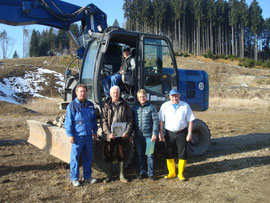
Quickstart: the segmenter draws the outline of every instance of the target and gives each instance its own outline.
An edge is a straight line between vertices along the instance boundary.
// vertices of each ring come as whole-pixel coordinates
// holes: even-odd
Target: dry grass
[[[233,60],[217,59],[213,60],[213,59],[202,57],[204,56],[192,56],[192,57],[197,59],[198,60],[199,60],[203,62],[209,62],[207,63],[211,62],[215,62],[227,64],[231,65],[235,65],[238,66],[239,64],[239,60]]]
[[[59,109],[59,107],[58,103],[62,102],[63,100],[63,99],[59,97],[57,98],[49,98],[51,99],[43,98],[36,98],[31,101],[31,102],[24,105],[23,106],[27,108],[37,112],[41,114],[48,115],[52,115],[63,114],[65,111]]]
[[[250,111],[256,111],[261,110],[265,111],[270,111],[270,101],[268,101],[257,99],[249,100],[251,99],[247,99],[229,98],[222,98],[214,97],[209,99],[209,104],[210,108],[221,108],[239,109],[237,110],[244,109],[242,110],[247,109]]]

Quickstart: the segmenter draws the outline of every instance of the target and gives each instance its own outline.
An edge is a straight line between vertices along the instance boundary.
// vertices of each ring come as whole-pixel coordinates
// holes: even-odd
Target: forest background
[[[270,68],[270,18],[263,19],[262,10],[257,0],[253,0],[249,6],[245,0],[141,0],[124,0],[123,6],[124,16],[127,22],[122,26],[126,29],[143,32],[159,34],[167,36],[172,42],[176,55],[182,55],[186,56],[190,54],[201,55],[212,58],[239,58],[246,66],[263,65]],[[56,29],[52,28],[48,28],[40,33],[38,30],[33,30],[29,42],[28,56],[32,57],[54,55],[62,55],[75,54],[73,42],[70,40],[66,31]],[[4,30],[0,32],[0,41],[3,54],[3,58],[6,58],[5,44],[8,40],[7,34]],[[73,24],[70,29],[75,35],[80,36],[81,29],[77,24]],[[113,26],[119,26],[117,19],[115,19]],[[18,54],[14,51],[13,58],[17,58]]]

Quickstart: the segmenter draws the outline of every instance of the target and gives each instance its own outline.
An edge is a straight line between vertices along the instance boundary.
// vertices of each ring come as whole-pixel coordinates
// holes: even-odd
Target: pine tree
[[[69,42],[69,38],[65,30],[59,30],[58,32],[57,39],[57,43],[59,52],[63,54],[63,51],[66,50],[66,51],[69,50],[70,46]]]
[[[264,35],[263,39],[264,37],[263,44],[263,56],[264,60],[270,59],[270,18],[266,18],[268,19],[265,19],[264,24],[263,37]]]
[[[40,35],[39,31],[36,31],[35,28],[32,32],[32,36],[31,34],[29,53],[31,57],[35,57],[39,56],[39,47]]]
[[[113,24],[114,27],[119,27],[119,24],[116,18]]]
[[[14,59],[19,58],[16,50],[15,51],[13,55],[13,57]]]
[[[263,21],[262,14],[262,10],[259,5],[257,1],[255,0],[253,0],[249,8],[250,19],[251,25],[251,31],[253,32],[254,36],[254,58],[257,62],[258,60],[258,36],[262,31]]]
[[[155,18],[155,33],[157,34],[161,34],[162,32],[162,25],[164,16],[166,9],[165,2],[162,0],[154,0],[152,1],[153,5]]]

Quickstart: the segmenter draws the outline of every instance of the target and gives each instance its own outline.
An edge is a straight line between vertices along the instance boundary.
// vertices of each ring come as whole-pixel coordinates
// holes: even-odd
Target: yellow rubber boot
[[[175,163],[174,159],[166,159],[167,165],[167,166],[169,173],[166,177],[165,175],[164,178],[169,179],[174,178],[176,177],[175,168]]]
[[[186,179],[183,175],[184,169],[186,164],[186,160],[180,159],[179,158],[178,167],[178,179],[182,181],[185,181]]]

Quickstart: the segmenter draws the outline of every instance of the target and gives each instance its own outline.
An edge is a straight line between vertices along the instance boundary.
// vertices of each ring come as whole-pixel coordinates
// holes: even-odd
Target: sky
[[[64,1],[75,5],[82,6],[82,7],[87,5],[91,3],[95,5],[100,9],[107,14],[107,21],[108,25],[112,25],[116,18],[121,28],[125,21],[124,16],[124,12],[122,8],[123,6],[124,0],[62,0]],[[14,44],[11,52],[11,48],[8,54],[11,59],[15,51],[16,50],[20,58],[22,58],[23,54],[23,26],[12,26],[1,24],[0,25],[0,31],[1,33],[4,29],[6,31],[8,36],[10,37]],[[48,26],[34,25],[27,25],[29,26],[25,26],[25,29],[33,30],[33,29],[41,31],[49,28]],[[2,54],[0,49],[0,59],[2,59]]]
[[[107,14],[107,21],[108,25],[112,25],[116,18],[122,28],[122,26],[125,23],[124,14],[122,7],[123,7],[124,0],[63,0],[65,1],[82,7],[92,3],[99,7],[101,10]],[[13,54],[16,50],[20,58],[23,56],[23,27],[21,26],[10,26],[2,24],[0,24],[0,32],[4,30],[6,30],[8,36],[12,39],[13,43],[12,51],[11,48],[8,54],[9,54],[9,58],[12,58]],[[259,4],[263,11],[263,18],[269,18],[270,16],[270,5],[269,0],[256,0],[260,3]],[[24,27],[27,29],[31,30],[35,29],[41,31],[48,28],[47,26],[31,25]],[[254,0],[246,0],[246,1],[248,5]],[[0,59],[2,58],[2,54],[0,51]]]

